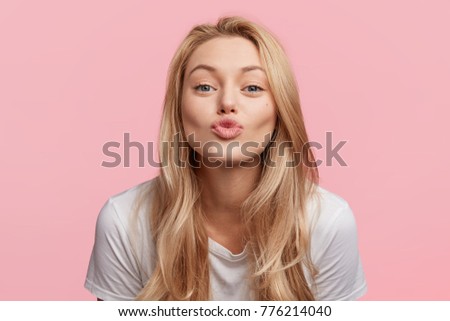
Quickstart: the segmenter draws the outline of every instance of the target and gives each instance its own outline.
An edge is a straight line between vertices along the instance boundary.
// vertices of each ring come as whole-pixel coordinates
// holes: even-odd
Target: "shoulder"
[[[145,197],[150,188],[153,186],[157,178],[152,179],[148,180],[127,189],[119,193],[113,195],[106,200],[105,206],[110,208],[114,210],[121,219],[127,219],[131,211],[131,210],[135,209],[142,197]]]
[[[311,228],[311,232],[312,244],[316,258],[320,257],[323,252],[333,243],[333,247],[340,246],[347,244],[352,244],[357,242],[357,231],[355,217],[352,209],[349,203],[341,196],[322,187],[318,186],[316,195],[310,200],[309,207],[309,221]]]
[[[109,197],[101,209],[96,222],[95,240],[89,264],[85,287],[97,297],[106,300],[132,300],[144,285],[148,279],[154,259],[154,249],[150,241],[151,237],[146,212],[146,206],[136,207],[140,200],[148,195],[149,188],[153,185],[155,178],[139,184]]]
[[[318,186],[315,195],[309,200],[307,210],[308,208],[308,216],[313,231],[315,231],[320,234],[321,231],[328,233],[332,231],[337,232],[351,228],[354,228],[355,222],[354,214],[350,205],[343,197],[320,186]]]
[[[113,195],[108,198],[99,213],[96,225],[96,234],[103,235],[110,240],[111,244],[116,243],[118,248],[122,249],[129,246],[135,251],[135,255],[139,257],[144,257],[147,251],[153,251],[147,247],[152,238],[149,223],[149,205],[151,204],[152,188],[155,184],[157,177],[131,187],[119,193]]]
[[[143,223],[145,217],[146,207],[141,205],[145,205],[143,198],[147,197],[148,193],[155,182],[156,178],[147,180],[111,196],[108,198],[101,209],[97,219],[97,231],[100,229],[106,232],[114,230],[119,226],[124,232],[128,232],[133,215],[137,216],[139,222]],[[139,204],[141,208],[137,208]]]
[[[324,210],[334,212],[347,207],[349,206],[349,204],[344,198],[337,194],[330,191],[330,190],[326,189],[323,187],[318,185],[317,188],[317,192],[319,195],[321,199],[321,205],[324,206]]]
[[[359,253],[357,227],[353,211],[348,202],[340,196],[322,187],[317,187],[317,196],[309,203],[311,230],[311,257],[314,264],[318,269],[317,284],[319,289],[317,297],[321,300],[355,300],[364,294],[367,289],[363,270]]]

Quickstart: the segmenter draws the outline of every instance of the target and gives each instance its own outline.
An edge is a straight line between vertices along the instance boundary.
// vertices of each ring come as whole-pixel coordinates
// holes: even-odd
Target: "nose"
[[[217,114],[221,115],[222,114],[237,113],[236,98],[231,88],[227,89],[224,89],[221,96],[220,95],[220,99],[217,110]]]

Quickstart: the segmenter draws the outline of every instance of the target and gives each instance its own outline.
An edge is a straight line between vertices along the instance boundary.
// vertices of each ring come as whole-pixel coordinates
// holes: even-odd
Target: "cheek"
[[[200,125],[199,122],[200,119],[199,114],[200,114],[198,108],[194,107],[196,106],[194,102],[188,97],[183,97],[183,101],[181,105],[182,120],[183,124],[184,127],[187,132],[190,132]]]
[[[202,137],[207,134],[209,127],[209,121],[208,123],[209,116],[205,111],[208,109],[200,103],[194,99],[190,99],[188,98],[182,103],[181,107],[182,121],[186,136],[196,133],[195,134],[196,137]]]
[[[256,128],[267,130],[273,130],[276,124],[277,117],[275,107],[273,104],[267,103],[260,108],[258,113],[255,113],[254,117],[255,121]]]
[[[196,113],[191,110],[191,109],[185,107],[183,108],[182,106],[182,120],[183,126],[186,132],[186,134],[189,134],[197,125],[197,120],[195,116]]]

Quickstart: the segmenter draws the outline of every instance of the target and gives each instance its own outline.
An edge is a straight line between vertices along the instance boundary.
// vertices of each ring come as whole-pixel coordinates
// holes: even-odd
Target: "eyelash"
[[[265,90],[261,87],[256,85],[250,85],[244,88],[252,87],[256,87],[259,91],[252,91],[248,93],[256,93],[262,91],[263,91]],[[198,91],[199,88],[203,86],[213,87],[211,85],[205,84],[199,84],[193,88]],[[205,91],[200,91],[203,93],[205,93]]]

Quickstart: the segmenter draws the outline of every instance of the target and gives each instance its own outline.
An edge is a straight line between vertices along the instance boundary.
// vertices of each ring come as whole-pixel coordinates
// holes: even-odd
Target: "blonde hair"
[[[277,108],[277,124],[272,137],[272,149],[267,146],[262,155],[263,165],[260,179],[254,190],[243,203],[240,210],[246,231],[250,282],[254,290],[256,300],[314,300],[313,291],[308,285],[304,267],[308,269],[313,281],[317,272],[310,257],[310,234],[306,212],[307,200],[315,194],[319,176],[314,156],[308,144],[308,139],[301,110],[296,81],[283,48],[273,35],[260,26],[241,17],[221,17],[216,25],[202,24],[194,27],[180,45],[170,65],[160,132],[160,142],[171,142],[176,133],[181,133],[186,142],[180,111],[183,80],[187,63],[194,50],[207,41],[219,37],[242,37],[251,41],[258,49]],[[152,186],[141,199],[149,205],[148,214],[154,245],[157,253],[153,271],[146,285],[137,296],[136,300],[211,300],[208,252],[208,237],[203,224],[204,220],[200,202],[201,190],[192,166],[179,166],[177,160],[188,162],[193,149],[182,148],[175,139],[175,145],[167,150],[160,144],[160,160],[164,163]],[[290,149],[280,153],[273,145],[278,146],[283,142],[290,142]],[[287,164],[296,160],[299,156],[302,161],[296,167]],[[277,166],[266,166],[269,160]],[[304,165],[306,159],[309,166]]]

